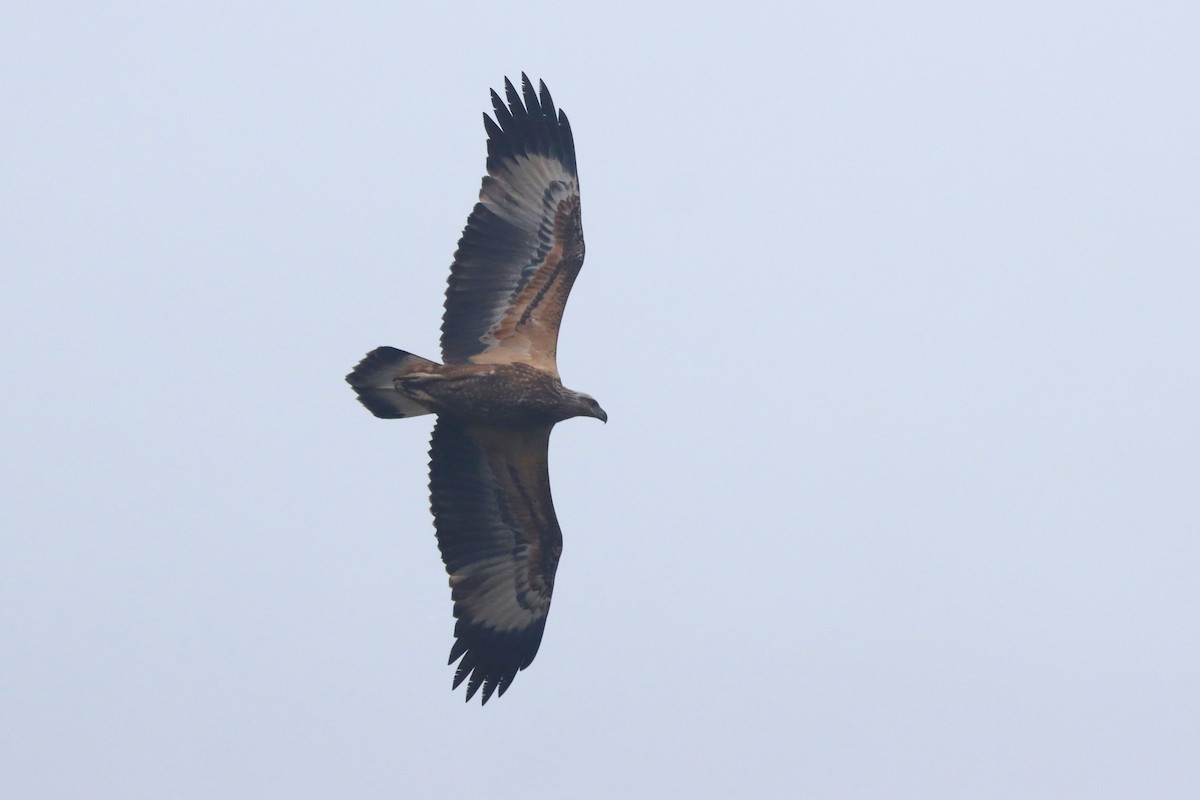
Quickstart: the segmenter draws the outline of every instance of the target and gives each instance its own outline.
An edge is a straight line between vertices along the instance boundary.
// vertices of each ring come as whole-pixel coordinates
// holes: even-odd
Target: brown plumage
[[[502,695],[518,671],[530,665],[540,645],[563,541],[552,503],[547,465],[548,441],[553,424],[576,415],[608,419],[594,398],[563,387],[556,366],[556,345],[563,309],[585,257],[573,139],[566,115],[557,111],[543,82],[537,92],[523,74],[521,93],[506,79],[506,103],[492,91],[495,120],[483,115],[488,138],[487,175],[456,252],[447,288],[441,340],[444,365],[387,346],[369,353],[347,378],[363,405],[380,418],[398,418],[437,413],[430,449],[430,492],[438,543],[449,576],[456,624],[450,664],[461,658],[452,686],[467,680],[467,701],[481,688],[484,704],[495,691]]]

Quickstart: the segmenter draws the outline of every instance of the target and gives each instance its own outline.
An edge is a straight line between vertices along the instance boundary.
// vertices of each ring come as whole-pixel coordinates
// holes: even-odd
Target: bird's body
[[[524,75],[520,93],[506,80],[507,104],[493,91],[495,121],[484,115],[488,139],[487,175],[458,247],[447,288],[442,331],[443,365],[388,346],[370,352],[347,378],[363,405],[379,418],[394,418],[438,414],[430,446],[430,492],[438,543],[449,576],[457,621],[450,663],[460,659],[453,686],[468,679],[467,700],[481,689],[485,704],[494,691],[503,694],[517,672],[531,663],[541,642],[562,541],[551,498],[547,462],[548,441],[553,424],[577,415],[608,419],[593,397],[563,387],[556,365],[557,336],[565,303],[583,262],[584,250],[573,138],[565,113],[556,112],[544,83],[537,92]]]
[[[554,376],[525,364],[472,365],[436,365],[429,370],[398,376],[395,381],[396,391],[405,393],[439,415],[465,421],[514,426],[537,424],[551,424],[576,416],[595,416],[585,396],[567,389]]]

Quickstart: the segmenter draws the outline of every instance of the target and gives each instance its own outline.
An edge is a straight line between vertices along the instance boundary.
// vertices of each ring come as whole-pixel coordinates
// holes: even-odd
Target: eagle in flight
[[[557,110],[543,81],[537,91],[523,74],[521,92],[505,79],[506,100],[491,92],[495,120],[484,114],[488,156],[481,192],[458,244],[447,286],[441,336],[442,364],[388,346],[371,351],[346,378],[363,405],[377,417],[392,419],[437,413],[430,449],[430,491],[437,541],[449,578],[456,626],[449,664],[459,660],[452,687],[467,681],[467,702],[481,689],[483,704],[497,691],[502,696],[518,671],[530,665],[538,650],[548,614],[562,539],[552,502],[547,463],[549,434],[556,422],[580,415],[607,421],[606,413],[592,397],[563,387],[556,365],[556,344],[564,306],[585,257],[574,141],[566,114]]]

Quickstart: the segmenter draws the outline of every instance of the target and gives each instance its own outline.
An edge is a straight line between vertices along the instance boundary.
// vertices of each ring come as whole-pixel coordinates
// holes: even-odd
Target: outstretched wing
[[[488,137],[487,171],[478,202],[469,217],[454,258],[446,294],[441,343],[445,363],[527,363],[556,375],[556,345],[563,309],[585,257],[573,137],[566,115],[556,109],[543,82],[538,93],[523,73],[521,94],[506,78],[507,107],[496,92],[492,92],[495,120],[483,115]]]
[[[552,503],[547,463],[550,426],[520,429],[472,425],[441,416],[432,434],[430,473],[431,502],[439,547],[449,575],[457,624],[449,664],[461,657],[452,686],[468,680],[467,701],[481,688],[484,704],[497,689],[502,696],[518,671],[530,665],[538,650],[546,622],[562,540]]]

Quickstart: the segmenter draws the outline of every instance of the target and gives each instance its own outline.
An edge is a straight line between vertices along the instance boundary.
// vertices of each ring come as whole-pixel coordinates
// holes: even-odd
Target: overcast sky
[[[830,798],[1194,798],[1200,781],[1200,55],[1196,3],[793,3],[786,12],[743,4],[377,3],[9,4],[0,21],[0,343],[5,389],[0,395],[0,783],[10,798],[781,797]],[[360,408],[342,377],[366,351],[385,343],[435,358],[447,267],[483,174],[487,91],[523,71],[545,80],[575,130],[589,256],[567,310],[558,359],[567,385],[598,397],[611,421],[572,420],[556,428],[550,466],[565,546],[546,635],[536,662],[484,708],[450,691],[453,618],[426,495],[429,418],[381,422]]]

